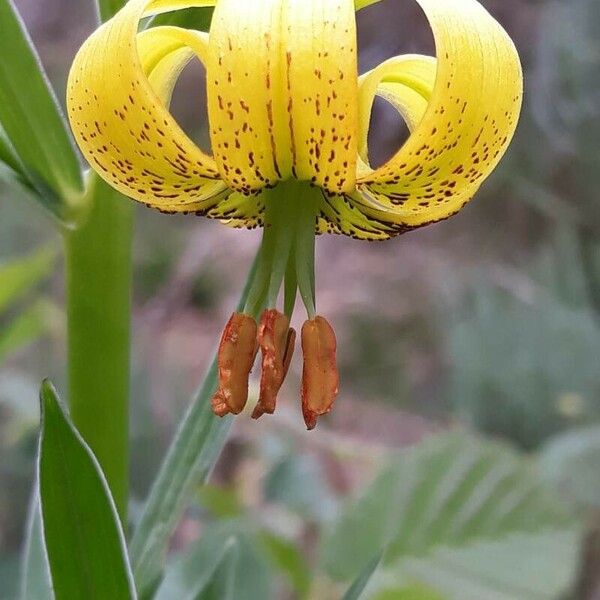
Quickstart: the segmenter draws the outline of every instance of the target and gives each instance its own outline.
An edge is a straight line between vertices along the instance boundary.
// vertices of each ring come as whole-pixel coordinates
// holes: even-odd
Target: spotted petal
[[[357,193],[350,196],[353,204],[372,220],[388,224],[399,232],[443,219],[455,213],[470,200],[501,159],[515,131],[522,100],[522,74],[518,55],[511,40],[502,28],[476,0],[418,0],[431,24],[436,42],[437,60],[435,83],[429,92],[427,76],[414,77],[406,70],[415,66],[409,57],[394,59],[377,68],[362,79],[361,92],[362,165],[357,182]],[[414,129],[408,140],[390,161],[376,169],[368,168],[364,142],[369,113],[363,106],[372,97],[374,88],[379,94],[383,88],[387,96],[401,111]],[[428,100],[427,109],[419,99]]]
[[[368,136],[371,113],[375,96],[383,98],[396,108],[407,124],[410,132],[414,131],[425,113],[434,87],[436,72],[436,59],[418,54],[393,58],[383,63],[377,68],[361,77],[359,101],[360,123],[358,147],[360,153],[358,164],[359,173],[371,172],[368,157]],[[406,231],[407,227],[395,223],[372,212],[368,215],[363,206],[364,201],[358,193],[341,195],[323,194],[323,201],[318,222],[318,231],[322,233],[338,233],[365,240],[382,240]]]
[[[244,194],[249,194],[293,176],[301,180],[308,180],[332,192],[351,191],[355,185],[357,136],[357,80],[356,27],[353,0],[219,0],[212,20],[207,72],[209,116],[213,149],[223,176],[231,187]]]
[[[155,208],[169,212],[207,212],[229,193],[226,185],[221,181],[214,159],[200,150],[181,129],[168,110],[173,86],[179,73],[193,56],[204,59],[208,42],[207,35],[172,27],[156,28],[138,35],[138,23],[142,17],[180,8],[214,5],[206,0],[131,0],[116,16],[101,27],[88,39],[77,55],[69,76],[67,100],[69,116],[76,139],[86,158],[104,179],[124,194]]]

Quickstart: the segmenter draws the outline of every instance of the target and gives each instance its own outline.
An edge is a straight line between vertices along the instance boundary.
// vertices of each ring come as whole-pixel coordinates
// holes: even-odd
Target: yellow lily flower
[[[303,406],[309,427],[330,408],[337,391],[334,333],[323,318],[316,316],[314,294],[314,233],[339,233],[366,240],[381,240],[452,216],[470,200],[504,155],[515,130],[522,102],[522,74],[518,55],[507,33],[476,0],[417,0],[434,30],[437,58],[413,54],[393,58],[358,77],[355,11],[379,0],[132,0],[87,40],[74,61],[68,84],[68,113],[76,139],[84,155],[100,176],[122,193],[162,212],[200,214],[236,227],[265,227],[258,270],[244,313],[253,316],[264,304],[274,310],[284,276],[290,300],[286,302],[286,320],[267,310],[260,326],[264,389],[270,391],[254,414],[274,411],[274,398],[289,366],[295,333],[287,330],[297,286],[307,308],[309,323],[303,330],[304,357]],[[168,111],[174,85],[183,68],[195,56],[206,66],[209,125],[213,156],[200,150],[185,134]],[[396,108],[412,132],[408,140],[385,165],[370,167],[367,139],[374,96],[382,97]],[[252,324],[234,314],[222,341],[222,375],[215,402],[217,413],[240,412],[246,399],[232,398],[231,365],[240,338],[245,340],[244,357],[253,357],[252,335],[237,335],[254,331]],[[209,34],[172,27],[158,27],[138,32],[141,18],[177,9],[216,5]],[[248,374],[245,367],[232,388],[245,388]]]

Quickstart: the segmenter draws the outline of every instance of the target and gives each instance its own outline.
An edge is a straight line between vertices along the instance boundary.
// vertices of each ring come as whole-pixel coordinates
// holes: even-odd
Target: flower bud
[[[315,427],[319,416],[327,414],[331,409],[339,389],[339,376],[336,361],[336,339],[334,331],[328,322],[323,317],[318,316],[304,323],[301,334],[304,363],[302,381],[302,404],[303,414],[306,425],[309,430]]]
[[[248,396],[248,380],[257,352],[257,325],[255,320],[251,317],[242,313],[234,313],[227,324],[222,336],[218,352],[218,371],[219,387],[212,399],[212,407],[216,415],[222,417],[229,413],[238,414],[244,409]]]
[[[259,419],[264,413],[273,414],[276,406],[277,396],[287,374],[293,353],[297,332],[289,327],[290,323],[288,317],[274,309],[263,311],[259,327],[258,338],[259,345],[262,355],[262,369],[260,385],[260,394],[258,403],[252,415],[253,419]]]

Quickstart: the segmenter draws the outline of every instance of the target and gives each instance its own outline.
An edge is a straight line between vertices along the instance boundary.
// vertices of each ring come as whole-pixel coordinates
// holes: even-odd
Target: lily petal
[[[374,99],[376,95],[385,99],[393,105],[400,113],[412,133],[424,115],[431,97],[435,83],[437,64],[436,58],[420,55],[406,55],[389,59],[371,71],[361,76],[359,83],[359,153],[363,162],[368,166],[368,134]],[[372,172],[369,166],[368,170]]]
[[[515,131],[522,102],[523,80],[518,55],[511,40],[504,30],[476,0],[418,0],[430,22],[434,34],[438,59],[435,82],[427,109],[409,139],[390,161],[378,169],[361,171],[357,183],[358,194],[352,197],[357,207],[371,219],[389,223],[400,232],[449,217],[469,201],[503,156]],[[391,76],[389,70],[376,70],[363,81],[363,85],[377,86]],[[400,88],[386,88],[387,93],[397,99],[399,106],[407,99],[397,95]],[[363,109],[361,131],[367,126],[363,117],[368,113]],[[414,85],[409,84],[414,91],[419,91]]]
[[[360,78],[359,99],[359,150],[358,173],[372,173],[368,160],[368,134],[372,108],[375,96],[380,96],[392,104],[399,112],[407,124],[411,133],[416,128],[426,111],[435,82],[436,68],[436,58],[418,55],[408,55],[390,59]],[[344,195],[324,193],[317,228],[320,233],[331,233],[342,234],[364,240],[380,240],[389,238],[407,230],[407,228],[390,222],[389,218],[381,218],[376,214],[368,214],[363,207],[364,201],[358,192]]]
[[[67,99],[69,116],[76,139],[86,158],[106,181],[125,195],[165,212],[206,212],[228,194],[227,186],[221,181],[214,159],[200,150],[181,129],[167,109],[177,76],[195,54],[201,61],[206,53],[207,35],[172,27],[151,29],[137,36],[138,24],[142,17],[180,8],[214,5],[202,0],[191,1],[131,0],[116,16],[101,27],[90,37],[78,53],[69,76]]]
[[[355,14],[352,0],[219,0],[212,21],[207,69],[209,112],[213,150],[223,179],[234,189],[247,195],[292,176],[310,181],[332,192],[350,191],[354,188],[357,156],[357,70]]]

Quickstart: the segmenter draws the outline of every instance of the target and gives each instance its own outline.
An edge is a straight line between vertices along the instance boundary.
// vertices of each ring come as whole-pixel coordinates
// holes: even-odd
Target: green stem
[[[133,204],[93,175],[89,180],[88,196],[90,211],[86,222],[75,231],[66,231],[64,236],[68,327],[68,382],[70,410],[74,424],[94,452],[102,467],[122,519],[126,517],[128,490],[128,429],[129,361],[131,266],[131,252],[133,225]]]

